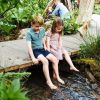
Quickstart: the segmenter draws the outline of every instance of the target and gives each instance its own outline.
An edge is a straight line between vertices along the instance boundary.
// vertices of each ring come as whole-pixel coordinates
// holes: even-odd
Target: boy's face
[[[33,28],[35,32],[38,32],[41,26],[39,23],[35,23],[37,24],[32,24],[32,28]]]

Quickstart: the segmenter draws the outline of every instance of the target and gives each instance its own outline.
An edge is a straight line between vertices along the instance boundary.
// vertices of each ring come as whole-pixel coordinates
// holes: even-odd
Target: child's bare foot
[[[62,83],[60,84],[65,84],[65,83],[61,78],[57,78],[58,82]]]
[[[70,70],[74,71],[79,72],[79,70],[73,66],[74,67],[70,67]]]
[[[47,85],[51,88],[49,89],[56,90],[57,89],[57,85],[56,87],[53,83],[47,81]]]

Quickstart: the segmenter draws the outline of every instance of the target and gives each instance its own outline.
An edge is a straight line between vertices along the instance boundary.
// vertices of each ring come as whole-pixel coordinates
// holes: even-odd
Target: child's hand
[[[44,49],[47,50],[46,46]]]
[[[47,47],[44,47],[45,50],[47,50]]]
[[[38,64],[39,63],[38,59],[35,58],[33,59],[32,60],[34,64]]]
[[[50,48],[48,48],[47,49],[50,53]]]
[[[50,48],[44,47],[44,49],[49,51],[50,53]]]
[[[51,13],[52,11],[52,7],[49,7],[48,9],[48,13]]]

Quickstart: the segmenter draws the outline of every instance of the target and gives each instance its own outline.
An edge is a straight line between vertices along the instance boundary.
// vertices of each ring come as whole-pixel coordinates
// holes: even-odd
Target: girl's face
[[[57,26],[55,29],[57,33],[61,32],[63,30],[63,26],[61,25],[62,26]]]

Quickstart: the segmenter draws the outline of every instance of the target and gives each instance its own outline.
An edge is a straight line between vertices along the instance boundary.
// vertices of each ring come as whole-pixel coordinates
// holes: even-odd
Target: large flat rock
[[[8,41],[4,42],[0,42],[0,72],[4,71],[6,71],[4,72],[9,71],[22,68],[28,67],[32,65],[32,62],[29,56],[27,47],[26,42],[26,40],[25,39],[21,39],[21,40]],[[67,51],[68,50],[70,52],[74,51],[79,50],[80,42],[81,44],[83,40],[82,39],[79,34],[74,34],[76,35],[64,36],[63,39],[63,45]]]

